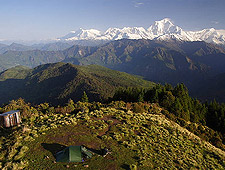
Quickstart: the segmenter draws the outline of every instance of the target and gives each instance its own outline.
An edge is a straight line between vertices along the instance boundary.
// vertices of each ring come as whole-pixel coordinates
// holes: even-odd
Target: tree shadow
[[[67,146],[56,143],[49,143],[51,144],[45,143],[41,143],[42,147],[47,150],[51,152],[54,157],[55,157],[57,152],[61,151],[67,147]]]
[[[126,170],[130,170],[130,168],[128,164],[124,164],[120,167]]]

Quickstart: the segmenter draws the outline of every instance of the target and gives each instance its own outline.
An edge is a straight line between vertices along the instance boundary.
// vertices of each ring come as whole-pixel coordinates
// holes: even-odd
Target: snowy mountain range
[[[103,33],[100,31],[95,29],[91,29],[87,30],[80,28],[80,29],[76,31],[72,31],[68,34],[63,37],[58,38],[57,41],[66,41],[87,40],[103,40],[107,41],[123,39],[123,38],[130,39],[147,39],[154,40],[152,39],[159,40],[169,40],[173,39],[183,41],[204,41],[210,43],[221,44],[225,45],[225,30],[215,30],[214,28],[206,29],[199,31],[185,31],[181,28],[178,26],[174,25],[170,18],[166,18],[164,19],[159,21],[155,21],[153,25],[152,25],[147,29],[146,29],[142,27],[125,27],[121,29],[122,28],[110,28],[104,32]]]

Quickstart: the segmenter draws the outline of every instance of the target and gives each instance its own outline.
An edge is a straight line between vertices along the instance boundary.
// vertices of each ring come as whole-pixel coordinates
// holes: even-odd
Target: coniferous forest
[[[112,100],[121,100],[127,102],[142,102],[157,103],[162,107],[166,109],[163,113],[169,117],[170,119],[174,120],[184,127],[185,125],[183,120],[201,124],[201,125],[205,125],[213,129],[216,133],[201,134],[202,137],[212,142],[217,145],[221,145],[225,138],[225,106],[224,102],[222,104],[215,101],[202,103],[197,99],[190,97],[188,91],[187,87],[183,84],[179,84],[173,88],[170,84],[162,85],[159,84],[151,89],[135,88],[125,88],[127,89],[122,88],[117,90]],[[194,126],[189,126],[188,129],[197,134],[201,133],[201,129],[195,129]]]

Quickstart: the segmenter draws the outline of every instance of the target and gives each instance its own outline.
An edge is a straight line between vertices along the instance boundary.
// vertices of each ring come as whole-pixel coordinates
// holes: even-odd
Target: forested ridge
[[[26,67],[19,66],[12,68],[0,73],[0,95],[2,96],[0,99],[0,104],[4,103],[8,103],[10,100],[17,99],[21,97],[27,101],[36,104],[47,102],[55,105],[59,104],[61,105],[67,102],[71,97],[75,102],[79,101],[84,91],[85,91],[89,97],[89,101],[102,101],[106,100],[114,95],[116,88],[121,87],[153,87],[155,83],[145,80],[141,77],[132,75],[126,73],[113,70],[101,66],[93,65],[83,66],[79,66],[68,63],[63,63],[59,63],[47,64],[36,67],[34,69],[30,69]]]
[[[187,87],[183,84],[179,84],[174,87],[167,83],[165,86],[159,84],[151,89],[135,88],[121,88],[117,90],[112,100],[121,100],[127,102],[139,102],[158,103],[162,107],[166,109],[163,113],[176,122],[192,131],[193,133],[198,134],[204,139],[210,141],[218,146],[222,146],[225,141],[225,104],[216,102],[215,100],[211,102],[207,102],[201,103],[198,99],[192,98],[189,95]],[[189,126],[185,124],[183,120],[192,122],[207,126],[215,130],[215,132],[211,131],[207,132],[201,132],[201,125],[197,130],[194,125]]]

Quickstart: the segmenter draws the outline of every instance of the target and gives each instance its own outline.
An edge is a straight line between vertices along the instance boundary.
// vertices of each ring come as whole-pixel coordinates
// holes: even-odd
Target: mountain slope
[[[42,64],[58,62],[63,60],[64,59],[64,55],[59,51],[44,51],[36,50],[33,50],[29,51],[8,51],[3,54],[0,55],[0,61],[1,61],[0,65],[1,71],[11,67],[13,67],[17,65],[21,65],[29,67],[35,67]]]
[[[52,43],[48,43],[40,44],[36,44],[32,45],[33,48],[38,50],[45,51],[57,51],[64,50],[74,45],[75,44],[72,44],[64,42],[56,42]]]
[[[3,47],[4,48],[8,45],[0,43],[0,51]]]
[[[8,79],[24,79],[30,72],[30,68],[23,66],[16,66],[16,67],[6,70],[0,73],[0,81],[4,81]]]
[[[7,51],[25,51],[34,50],[34,48],[33,47],[20,44],[16,43],[12,43],[11,45],[5,45],[1,46],[0,44],[0,54],[2,54],[6,52]]]
[[[170,83],[174,85],[182,82],[186,84],[190,90],[191,94],[195,96],[192,92],[197,89],[200,84],[210,78],[219,74],[225,73],[224,63],[225,65],[225,50],[218,46],[200,41],[191,42],[185,41],[179,41],[173,40],[169,41],[153,40],[136,40],[124,39],[110,42],[101,46],[97,46],[93,47],[89,46],[80,46],[76,45],[62,51],[42,51],[38,50],[28,51],[10,51],[6,52],[0,56],[0,68],[2,71],[8,68],[18,65],[22,65],[30,67],[35,67],[41,64],[52,63],[60,61],[72,63],[78,65],[88,65],[92,64],[99,65],[112,69],[121,71],[141,76],[151,81],[163,83]]]
[[[72,63],[78,65],[88,65],[92,64],[99,65],[112,69],[126,72],[132,74],[139,75],[149,80],[156,82],[164,83],[166,82],[174,85],[182,82],[186,84],[192,93],[201,82],[205,82],[209,78],[225,72],[224,63],[225,65],[225,50],[218,46],[200,41],[195,42],[179,41],[143,40],[145,39],[137,40],[124,39],[122,40],[113,41],[98,47],[84,46],[80,46],[76,45],[62,51],[42,51],[38,50],[28,51],[10,51],[6,52],[0,56],[0,69],[3,70],[18,65],[22,65],[30,67],[35,67],[41,64],[52,63],[60,61]]]
[[[194,94],[200,99],[204,101],[206,100],[209,101],[213,101],[215,99],[219,102],[225,102],[225,73],[221,73],[208,79],[207,80],[202,82],[196,87],[196,91],[194,91]]]
[[[86,30],[85,30],[81,28],[80,29],[76,31],[72,31],[68,34],[61,38],[61,40],[70,40],[68,41],[75,40],[79,40],[83,39],[81,40],[90,39],[96,39],[97,36],[98,38],[101,34],[100,31],[94,29]]]
[[[125,39],[111,42],[99,47],[78,48],[76,45],[67,50],[71,53],[67,53],[64,61],[82,65],[93,64],[101,65],[113,69],[122,71],[133,74],[142,76],[152,81],[167,82],[175,84],[179,82],[184,82],[190,85],[194,82],[199,82],[211,75],[214,75],[225,71],[224,67],[225,59],[225,51],[221,48],[214,45],[203,42],[186,42],[174,41],[166,42],[168,41],[135,40],[129,40]]]
[[[112,97],[117,87],[146,87],[150,88],[154,85],[153,83],[146,81],[136,76],[129,75],[129,74],[111,70],[100,66],[91,65],[87,66],[76,66],[71,64],[59,63],[54,64],[50,64],[42,65],[33,69],[28,70],[27,68],[22,69],[18,72],[18,68],[13,68],[1,73],[0,78],[0,95],[3,97],[0,99],[0,103],[8,102],[9,100],[16,99],[21,97],[31,102],[38,103],[46,101],[54,104],[67,102],[70,97],[75,101],[80,100],[83,93],[85,90],[88,95],[90,101],[99,100],[104,100],[110,97]],[[14,75],[10,74],[14,71]]]

